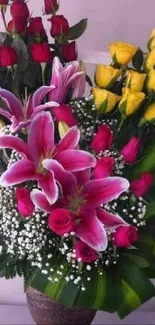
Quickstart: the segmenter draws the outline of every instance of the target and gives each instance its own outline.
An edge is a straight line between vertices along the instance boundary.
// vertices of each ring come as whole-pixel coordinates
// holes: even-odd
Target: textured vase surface
[[[69,308],[53,300],[47,296],[30,287],[31,288],[28,288],[26,292],[29,309],[33,318],[37,325],[90,325],[92,322],[95,316],[96,312],[95,310],[80,308]]]

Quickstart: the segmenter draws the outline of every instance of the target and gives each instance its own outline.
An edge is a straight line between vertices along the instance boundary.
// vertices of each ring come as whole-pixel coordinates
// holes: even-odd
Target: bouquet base
[[[29,309],[33,318],[37,325],[90,325],[94,318],[96,314],[95,310],[80,308],[70,308],[63,305],[53,300],[47,296],[30,287],[29,287],[26,292],[26,293]]]

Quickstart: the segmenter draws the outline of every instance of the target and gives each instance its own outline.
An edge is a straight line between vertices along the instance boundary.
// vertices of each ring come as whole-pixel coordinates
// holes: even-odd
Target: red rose
[[[139,152],[140,146],[141,142],[140,144],[140,139],[136,137],[132,137],[129,142],[125,145],[121,151],[121,155],[123,156],[125,162],[129,164],[130,164],[134,163],[137,159],[138,154]]]
[[[28,30],[27,28],[28,35],[33,37],[42,36],[46,36],[46,32],[43,25],[42,20],[42,18],[40,17],[36,17],[34,18],[30,18],[29,23]]]
[[[11,14],[14,17],[19,17],[24,19],[24,20],[28,19],[30,15],[29,10],[27,5],[24,1],[20,0],[15,0],[17,1],[14,1],[10,8]]]
[[[57,234],[57,235],[62,236],[66,233],[69,233],[73,231],[75,227],[74,216],[74,215],[67,210],[65,209],[55,209],[50,215],[48,221],[48,225],[51,230]]]
[[[112,174],[114,167],[115,164],[114,159],[113,157],[104,157],[98,160],[94,170],[94,177],[95,179],[104,178],[110,176]]]
[[[18,211],[21,215],[25,217],[31,217],[34,209],[34,205],[30,197],[30,191],[28,189],[24,188],[17,188],[16,191],[17,207]]]
[[[152,175],[150,174],[152,173],[147,172],[145,173],[143,173],[140,178],[131,182],[131,184],[130,188],[132,192],[135,196],[140,197],[144,196],[149,190],[151,185],[152,185],[153,179]]]
[[[31,54],[34,61],[34,62],[41,63],[45,62],[46,63],[51,61],[52,59],[52,52],[50,51],[50,47],[48,43],[46,42],[42,43],[33,43],[31,47]]]
[[[75,41],[72,42],[68,44],[62,44],[61,47],[61,52],[65,60],[65,62],[70,62],[76,60],[77,60],[77,46]]]
[[[92,149],[97,153],[101,152],[99,151],[104,151],[108,149],[110,149],[111,146],[113,141],[113,133],[109,126],[105,124],[105,125],[100,126],[97,133],[93,138],[91,145]]]
[[[52,24],[51,29],[51,35],[54,39],[56,36],[60,36],[62,34],[66,36],[68,35],[69,31],[69,24],[66,18],[62,15],[58,15],[51,17],[49,20],[51,23]]]
[[[96,261],[98,256],[97,255],[96,251],[90,247],[85,243],[79,240],[78,240],[74,247],[75,251],[76,258],[77,260],[80,259],[84,262],[86,263],[90,263]]]
[[[52,109],[52,113],[53,112],[57,122],[63,121],[64,122],[70,127],[77,125],[77,122],[75,117],[74,116],[72,112],[72,108],[70,106],[63,104],[59,105],[61,106]]]
[[[10,34],[24,34],[26,30],[27,26],[27,20],[22,19],[24,18],[18,17],[14,17],[8,24],[8,25],[7,29]]]
[[[0,66],[5,67],[9,67],[13,65],[18,63],[18,57],[16,52],[11,46],[7,45],[3,45],[1,46],[0,47]]]
[[[113,243],[118,247],[130,247],[133,243],[137,241],[138,238],[137,231],[136,227],[132,226],[121,226],[117,228],[116,231],[113,235]]]
[[[45,14],[55,14],[55,12],[59,9],[59,5],[58,0],[44,0],[45,8]]]

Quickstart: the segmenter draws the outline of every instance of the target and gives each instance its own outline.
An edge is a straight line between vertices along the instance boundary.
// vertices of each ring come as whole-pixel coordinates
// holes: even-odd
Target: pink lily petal
[[[5,117],[9,120],[10,120],[12,116],[6,109],[0,108],[0,115],[4,116]]]
[[[12,125],[10,127],[10,131],[14,133],[15,132],[23,128],[27,128],[31,123],[31,120],[28,120],[24,122],[19,122],[15,116],[14,115],[11,119]]]
[[[49,85],[51,86],[43,86],[41,87],[36,91],[35,92],[33,95],[32,100],[32,107],[34,108],[38,106],[42,103],[43,98],[51,91],[56,87],[53,85]]]
[[[50,213],[52,210],[52,206],[51,206],[46,198],[46,197],[43,192],[37,189],[33,189],[31,192],[30,196],[32,201],[36,207],[48,213]]]
[[[13,94],[9,91],[0,88],[0,96],[4,97],[8,102],[10,106],[10,110],[13,116],[14,115],[15,115],[17,119],[23,119],[23,108],[19,99]]]
[[[116,229],[118,227],[123,225],[127,225],[127,222],[120,217],[119,215],[113,214],[109,212],[106,211],[106,210],[99,208],[97,210],[97,216],[99,220],[103,223],[105,229],[109,229],[108,228],[112,229]]]
[[[96,208],[100,206],[101,204],[105,204],[113,200],[118,198],[123,192],[127,191],[129,187],[129,183],[125,178],[117,177],[108,177],[104,179],[103,179],[92,180],[84,184],[83,194],[87,201],[88,202],[84,205],[88,208]]]
[[[80,132],[77,128],[76,126],[73,127],[68,130],[68,131],[59,143],[56,148],[56,160],[57,158],[57,154],[58,154],[62,151],[74,149],[78,144],[80,139]]]
[[[81,74],[81,78],[80,78],[76,81],[75,82],[73,86],[72,99],[78,98],[83,96],[85,94],[86,82],[85,72],[82,76]]]
[[[96,160],[94,156],[89,153],[86,152],[81,150],[66,150],[57,154],[56,157],[57,160],[67,171],[74,172],[87,169],[88,168],[94,167],[96,163]]]
[[[103,226],[96,216],[95,210],[87,210],[83,215],[81,220],[77,226],[75,230],[76,236],[78,236],[82,241],[86,243],[92,248],[97,251],[102,251],[106,250],[108,243],[107,235],[105,230]]]
[[[81,75],[82,77],[85,73],[83,71],[79,72],[76,72],[74,75],[73,74],[67,82],[66,87],[69,88],[75,81],[78,82],[76,81],[81,80]]]
[[[50,154],[53,148],[54,144],[54,124],[50,113],[48,112],[42,112],[35,117],[32,122],[29,129],[28,142],[29,147],[32,151],[33,156],[36,162],[39,162],[40,159],[46,157],[47,154],[51,155]]]
[[[55,101],[60,103],[60,94],[62,90],[62,89],[64,86],[62,82],[62,80],[61,73],[59,68],[59,64],[58,60],[54,59],[53,64],[52,77],[51,81],[51,85],[55,85],[55,89],[52,90],[49,94],[49,100],[51,101]]]
[[[69,72],[68,75],[69,78],[78,71],[79,66],[79,62],[77,61],[73,61],[69,63],[63,68],[62,74],[63,78],[64,81],[64,75],[66,74],[66,70],[68,72],[69,70],[70,74]],[[69,68],[70,66],[70,70]]]
[[[16,150],[18,153],[22,154],[23,157],[31,160],[32,159],[31,150],[30,152],[29,148],[25,142],[19,138],[12,136],[5,136],[5,135],[0,137],[0,148],[8,148]]]
[[[89,181],[90,180],[91,170],[89,167],[88,169],[86,169],[82,171],[75,172],[74,175],[76,177],[78,184],[78,185],[82,185]]]
[[[34,165],[31,161],[25,159],[21,159],[23,160],[18,161],[10,166],[2,175],[0,178],[0,183],[1,185],[6,187],[22,183],[26,181],[32,180],[36,180],[36,175]]]
[[[51,109],[53,107],[58,107],[59,105],[58,103],[51,101],[52,102],[48,102],[44,104],[37,106],[33,109],[33,112],[30,117],[32,119],[39,113],[47,109]]]
[[[39,185],[46,197],[48,201],[51,205],[55,203],[58,197],[59,191],[58,192],[58,187],[54,178],[54,176],[53,172],[48,172],[47,175],[46,175],[39,180]]]
[[[62,192],[64,192],[65,196],[72,195],[76,192],[77,188],[77,182],[75,178],[71,173],[66,171],[56,160],[50,159],[45,159],[42,163],[45,169],[46,168],[48,170],[53,172],[54,173],[54,177],[56,180],[60,185],[62,189]]]

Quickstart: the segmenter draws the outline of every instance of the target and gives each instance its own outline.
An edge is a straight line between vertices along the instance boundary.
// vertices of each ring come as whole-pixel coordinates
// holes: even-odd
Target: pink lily
[[[107,248],[108,242],[107,230],[110,229],[114,230],[121,225],[126,225],[126,223],[120,216],[112,214],[100,208],[100,204],[105,204],[119,197],[121,193],[125,192],[129,188],[129,184],[126,179],[119,177],[111,177],[95,180],[90,180],[90,174],[88,170],[81,173],[78,173],[76,178],[70,173],[67,178],[63,178],[63,173],[62,166],[57,161],[53,161],[46,159],[44,163],[47,169],[50,171],[52,170],[55,176],[59,173],[59,181],[62,185],[62,198],[59,198],[54,206],[50,205],[43,192],[37,189],[32,190],[31,194],[31,198],[35,206],[48,213],[55,211],[60,208],[67,209],[72,214],[74,214],[75,220],[75,230],[74,228],[75,235],[92,248],[97,251],[103,251]]]
[[[41,103],[43,99],[51,90],[55,88],[52,84],[51,86],[43,86],[38,89],[33,95],[29,97],[27,101],[25,101],[23,106],[21,101],[13,94],[11,92],[4,89],[0,89],[0,96],[5,105],[6,109],[2,108],[0,108],[0,115],[4,115],[7,119],[11,121],[11,132],[15,132],[22,128],[25,128],[29,126],[33,118],[40,112],[52,107],[56,107],[60,105],[59,104],[55,102],[48,102],[44,104]]]
[[[82,97],[84,95],[85,89],[85,83],[83,83],[83,76],[86,74],[83,71],[79,72],[79,63],[80,62],[76,61],[71,62],[64,67],[63,66],[60,61],[58,57],[55,57],[53,61],[52,76],[51,81],[51,85],[53,85],[56,87],[50,92],[49,97],[50,101],[55,101],[61,104],[61,103],[65,103],[66,97],[69,89],[73,87],[73,93],[75,93],[77,98],[78,97]],[[83,87],[79,86],[80,82],[81,80],[82,82]]]
[[[0,136],[0,148],[10,148],[15,150],[21,154],[24,158],[14,163],[4,172],[0,178],[0,184],[3,186],[9,186],[22,183],[31,180],[38,180],[38,186],[42,189],[50,204],[53,204],[57,199],[59,191],[57,181],[59,182],[61,178],[59,173],[55,174],[52,169],[50,171],[46,166],[46,159],[54,165],[57,162],[64,167],[63,174],[64,179],[68,176],[68,171],[73,172],[93,167],[97,161],[94,156],[86,152],[79,150],[73,150],[78,144],[80,137],[80,133],[76,126],[72,127],[58,144],[54,144],[54,124],[50,112],[42,112],[34,118],[30,126],[28,136],[28,143],[26,143],[18,137],[10,136]],[[62,185],[64,180],[62,177]]]

